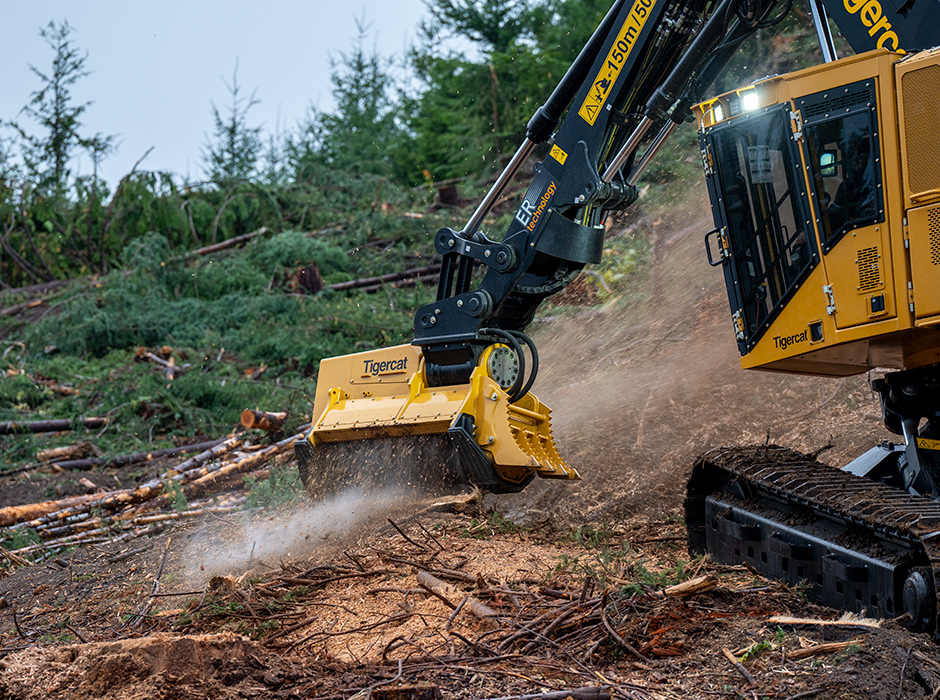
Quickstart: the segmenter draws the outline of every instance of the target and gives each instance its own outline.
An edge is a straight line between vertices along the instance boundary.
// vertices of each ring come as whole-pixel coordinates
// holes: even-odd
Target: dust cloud
[[[214,576],[226,575],[239,576],[255,566],[276,567],[282,562],[307,558],[325,548],[343,547],[367,530],[366,526],[391,514],[407,500],[402,490],[391,488],[375,490],[357,488],[348,490],[318,503],[307,503],[295,509],[257,514],[246,514],[242,519],[208,522],[200,532],[191,538],[182,557],[186,579],[195,583],[202,583]]]
[[[652,244],[649,266],[640,272],[627,296],[602,307],[548,311],[532,330],[541,355],[541,370],[534,392],[552,408],[553,432],[561,454],[582,474],[582,482],[536,482],[520,495],[498,497],[495,506],[516,520],[622,521],[637,513],[673,517],[681,512],[685,483],[695,458],[706,450],[725,445],[760,444],[769,441],[810,453],[831,445],[819,458],[832,464],[843,464],[888,436],[865,376],[837,380],[742,370],[721,272],[708,266],[701,240],[711,225],[705,202],[663,215],[643,216],[629,225],[642,227]]]

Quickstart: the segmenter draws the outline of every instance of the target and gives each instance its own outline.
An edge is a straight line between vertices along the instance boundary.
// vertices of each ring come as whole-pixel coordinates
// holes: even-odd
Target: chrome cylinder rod
[[[631,186],[635,186],[653,159],[678,126],[678,123],[669,119],[645,152],[639,163],[634,168],[627,180],[627,185]]]
[[[478,206],[462,230],[462,234],[468,237],[474,234],[499,197],[535,147],[536,142],[526,138]]]
[[[811,10],[814,24],[823,57],[826,63],[837,60],[837,56],[825,8],[819,0],[808,0]]]
[[[603,174],[601,178],[603,182],[610,183],[631,155],[636,149],[642,139],[652,125],[652,120],[648,117],[644,117],[612,160]]]

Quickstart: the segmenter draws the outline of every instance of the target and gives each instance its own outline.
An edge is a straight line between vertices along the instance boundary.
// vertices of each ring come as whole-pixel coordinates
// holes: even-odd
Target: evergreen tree
[[[389,71],[391,62],[374,52],[367,52],[365,45],[368,35],[368,27],[363,19],[356,18],[357,34],[350,52],[341,52],[338,58],[331,57],[331,92],[336,104],[334,113],[318,115],[320,131],[318,135],[319,147],[326,164],[336,169],[387,175],[390,169],[389,153],[396,141],[398,128],[395,121],[394,106],[389,94],[392,81]],[[316,133],[317,129],[311,125],[306,129],[307,133]]]
[[[96,164],[115,149],[115,136],[98,134],[90,139],[80,134],[80,119],[91,102],[75,104],[71,92],[72,87],[90,73],[86,68],[87,56],[72,44],[70,37],[73,29],[66,20],[59,24],[50,21],[48,25],[40,30],[40,35],[53,50],[54,54],[51,70],[47,73],[32,65],[28,67],[42,81],[42,87],[32,93],[30,101],[21,111],[39,126],[40,134],[36,135],[17,123],[13,124],[23,141],[22,153],[28,176],[40,192],[58,198],[64,197],[69,185],[71,172],[69,164],[77,147],[89,149]]]
[[[260,102],[256,99],[257,88],[245,99],[237,78],[238,65],[236,61],[231,84],[222,79],[231,97],[231,101],[226,116],[211,102],[214,127],[212,139],[207,138],[202,155],[206,172],[210,179],[224,186],[248,179],[254,174],[257,162],[262,150],[261,126],[250,126],[248,120],[249,110]]]
[[[534,44],[537,28],[549,18],[544,3],[521,0],[429,0],[428,8],[433,19],[420,24],[421,45],[411,53],[411,63],[424,89],[412,103],[408,123],[415,136],[413,155],[413,176],[426,170],[436,179],[480,173],[495,165],[504,153],[511,152],[524,133],[524,125],[538,104],[539,88],[532,83],[538,81],[537,49]],[[455,38],[464,46],[468,40],[474,48],[466,53],[450,48]]]
[[[433,20],[420,24],[421,43],[411,54],[411,63],[422,84],[421,93],[409,103],[408,124],[415,137],[410,171],[415,182],[426,169],[434,179],[478,174],[500,166],[502,160],[514,151],[525,135],[525,124],[553,89],[609,7],[609,0],[584,0],[578,3],[564,0],[429,0],[428,8]],[[469,41],[474,50],[461,52],[452,48],[455,38],[462,47]]]

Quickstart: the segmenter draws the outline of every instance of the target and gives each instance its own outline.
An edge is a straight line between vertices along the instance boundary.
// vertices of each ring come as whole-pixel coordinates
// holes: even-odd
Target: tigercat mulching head
[[[497,494],[520,491],[537,475],[546,478],[579,479],[577,472],[565,463],[554,446],[550,423],[550,410],[529,392],[512,404],[507,393],[488,372],[488,349],[466,384],[437,387],[426,386],[422,352],[411,344],[327,359],[321,362],[311,431],[295,448],[302,480],[312,497],[321,498],[354,487],[396,487],[432,493],[470,484]]]

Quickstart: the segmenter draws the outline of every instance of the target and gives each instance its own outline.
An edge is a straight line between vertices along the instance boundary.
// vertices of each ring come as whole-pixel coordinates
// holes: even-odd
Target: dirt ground
[[[137,541],[85,547],[41,565],[22,568],[0,582],[0,650],[0,698],[311,698],[350,698],[364,691],[403,686],[437,686],[446,698],[504,697],[592,687],[622,698],[899,698],[931,697],[940,684],[940,651],[927,636],[910,634],[893,621],[880,621],[878,627],[775,622],[775,616],[832,620],[838,615],[807,603],[798,592],[764,580],[743,569],[687,560],[681,520],[637,516],[617,532],[581,531],[580,540],[549,525],[525,531],[483,513],[477,500],[462,499],[435,506],[415,502],[368,509],[372,520],[353,536],[334,534],[317,518],[304,527],[303,512],[228,516]],[[304,551],[250,557],[219,572],[219,550],[235,551],[262,538],[258,532],[277,527],[302,528],[311,534]],[[686,598],[659,595],[667,581],[685,568],[686,575],[709,576],[716,587]],[[724,649],[746,659],[740,672],[725,657]]]
[[[85,546],[32,566],[5,565],[0,575],[0,700],[191,698],[434,698],[482,698],[507,698],[570,691],[581,700],[615,698],[919,698],[940,696],[940,647],[889,619],[865,625],[809,603],[796,591],[741,569],[688,558],[681,507],[685,482],[696,454],[717,445],[774,442],[839,465],[887,437],[866,377],[832,380],[744,372],[739,368],[721,277],[704,260],[700,236],[708,227],[704,202],[691,216],[636,217],[627,223],[652,235],[654,263],[643,281],[650,293],[581,310],[549,309],[535,331],[543,367],[535,391],[553,409],[553,428],[562,453],[584,476],[579,483],[536,482],[521,494],[495,497],[472,494],[439,502],[404,500],[397,494],[347,494],[333,501],[286,510],[234,513],[167,528],[155,536]],[[75,492],[70,475],[30,473],[0,481],[3,505]],[[88,473],[89,480],[132,481],[159,472],[152,464],[140,472]],[[686,597],[671,594],[670,585],[692,578],[704,588]]]

